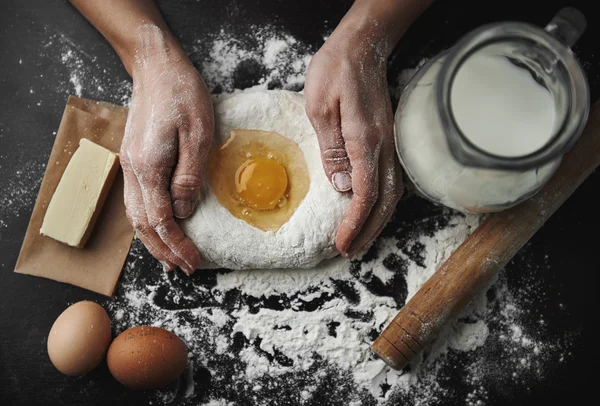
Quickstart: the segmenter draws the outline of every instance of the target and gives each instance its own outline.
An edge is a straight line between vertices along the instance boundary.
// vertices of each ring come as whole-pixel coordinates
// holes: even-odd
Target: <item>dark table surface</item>
[[[88,376],[75,380],[63,376],[54,369],[47,358],[46,337],[55,317],[69,304],[85,298],[103,303],[106,299],[78,288],[43,279],[14,274],[13,270],[47,160],[68,94],[73,92],[67,70],[48,45],[51,39],[71,40],[112,81],[100,82],[98,91],[88,89],[84,96],[119,103],[127,96],[110,84],[129,80],[115,55],[99,34],[66,2],[57,0],[0,0],[0,405],[61,404],[146,404],[151,394],[126,390],[113,381],[104,366]],[[600,212],[597,201],[600,176],[596,171],[577,191],[532,240],[525,255],[518,256],[505,270],[511,287],[536,279],[544,292],[525,306],[532,319],[543,318],[549,327],[548,334],[568,335],[572,343],[562,364],[541,380],[505,382],[489,394],[486,404],[550,404],[597,395],[597,335],[598,285]],[[589,77],[593,101],[600,97],[600,51],[598,47],[600,16],[591,11],[595,1],[504,1],[440,0],[427,11],[403,38],[391,59],[389,74],[392,78],[402,69],[412,67],[424,57],[431,57],[452,44],[464,33],[484,23],[506,19],[522,20],[543,26],[561,6],[572,5],[581,8],[588,17],[589,29],[574,48]],[[350,1],[285,1],[271,0],[233,1],[161,1],[161,8],[174,32],[188,48],[207,35],[218,33],[224,25],[243,33],[254,25],[273,24],[316,50],[349,7]],[[438,209],[423,202],[419,209],[407,207],[407,215],[423,216]],[[343,404],[324,393],[311,404]],[[450,397],[438,400],[436,404],[456,404]],[[255,404],[239,397],[238,404]]]

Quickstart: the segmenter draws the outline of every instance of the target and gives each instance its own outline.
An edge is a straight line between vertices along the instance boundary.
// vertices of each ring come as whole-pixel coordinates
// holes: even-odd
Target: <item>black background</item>
[[[516,286],[534,278],[541,280],[546,291],[542,301],[531,303],[531,314],[542,313],[554,332],[573,331],[576,335],[566,361],[543,381],[498,390],[490,396],[489,404],[555,404],[566,401],[577,401],[596,394],[598,373],[597,330],[600,210],[597,198],[600,176],[596,171],[547,223],[528,246],[528,260],[546,264],[531,275],[520,274],[522,257],[518,257],[507,268],[509,284]],[[112,50],[98,33],[66,2],[55,0],[0,0],[0,194],[9,194],[15,171],[25,165],[46,163],[66,100],[65,92],[59,92],[50,84],[68,81],[64,67],[41,54],[41,45],[50,33],[62,32],[96,58],[95,62],[111,77],[125,79],[127,75]],[[15,215],[4,219],[4,226],[0,225],[0,404],[28,405],[33,404],[96,404],[147,403],[147,394],[124,389],[111,379],[104,365],[84,378],[75,380],[63,376],[54,369],[47,358],[46,336],[55,318],[68,304],[84,299],[103,301],[102,297],[74,287],[47,280],[12,273],[33,205],[31,198]],[[591,10],[597,1],[489,1],[443,0],[437,2],[422,16],[401,41],[391,59],[389,74],[392,79],[401,69],[412,67],[424,57],[430,57],[451,45],[463,34],[484,23],[507,19],[522,20],[544,26],[561,6],[574,5],[586,13],[589,28],[574,49],[588,74],[594,101],[600,96],[600,50],[598,45],[600,17]],[[350,5],[349,1],[306,0],[297,2],[272,0],[248,1],[187,1],[160,1],[164,15],[172,29],[186,47],[205,35],[218,32],[224,24],[233,25],[240,33],[251,29],[252,24],[275,24],[317,49],[326,34],[331,31]],[[568,310],[568,316],[553,317],[553,310],[559,302]],[[115,95],[107,92],[100,97],[107,101],[118,101]],[[31,181],[31,189],[37,191],[40,179]]]

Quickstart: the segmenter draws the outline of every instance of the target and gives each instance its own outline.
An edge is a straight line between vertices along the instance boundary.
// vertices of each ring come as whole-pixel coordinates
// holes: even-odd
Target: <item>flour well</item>
[[[234,129],[248,129],[274,132],[296,143],[302,152],[301,159],[305,160],[310,180],[308,191],[288,221],[276,231],[264,231],[231,214],[218,200],[208,183],[204,183],[199,204],[192,216],[182,222],[182,228],[199,249],[203,262],[202,267],[214,268],[245,269],[307,268],[335,255],[335,235],[350,202],[350,196],[334,191],[323,170],[317,138],[305,112],[303,96],[296,92],[282,91],[261,91],[256,90],[238,93],[215,103],[215,144],[223,143]],[[290,162],[287,170],[293,171],[294,163]]]

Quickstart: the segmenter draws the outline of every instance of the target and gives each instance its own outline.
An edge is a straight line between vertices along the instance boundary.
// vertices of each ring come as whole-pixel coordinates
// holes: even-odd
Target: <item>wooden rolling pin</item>
[[[505,211],[488,215],[482,223],[442,265],[436,272],[405,305],[371,346],[372,350],[391,367],[398,370],[403,368],[426,347],[434,342],[445,325],[456,317],[510,260],[600,163],[600,101],[592,107],[586,127],[579,141],[564,157],[558,170],[538,194],[515,207]]]

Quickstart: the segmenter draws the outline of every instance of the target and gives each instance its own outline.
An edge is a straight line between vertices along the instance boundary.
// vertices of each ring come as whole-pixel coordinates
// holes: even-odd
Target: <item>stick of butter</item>
[[[40,233],[73,247],[82,248],[86,243],[90,235],[115,178],[119,165],[118,155],[107,149],[83,138],[68,164],[52,197],[44,218]]]

